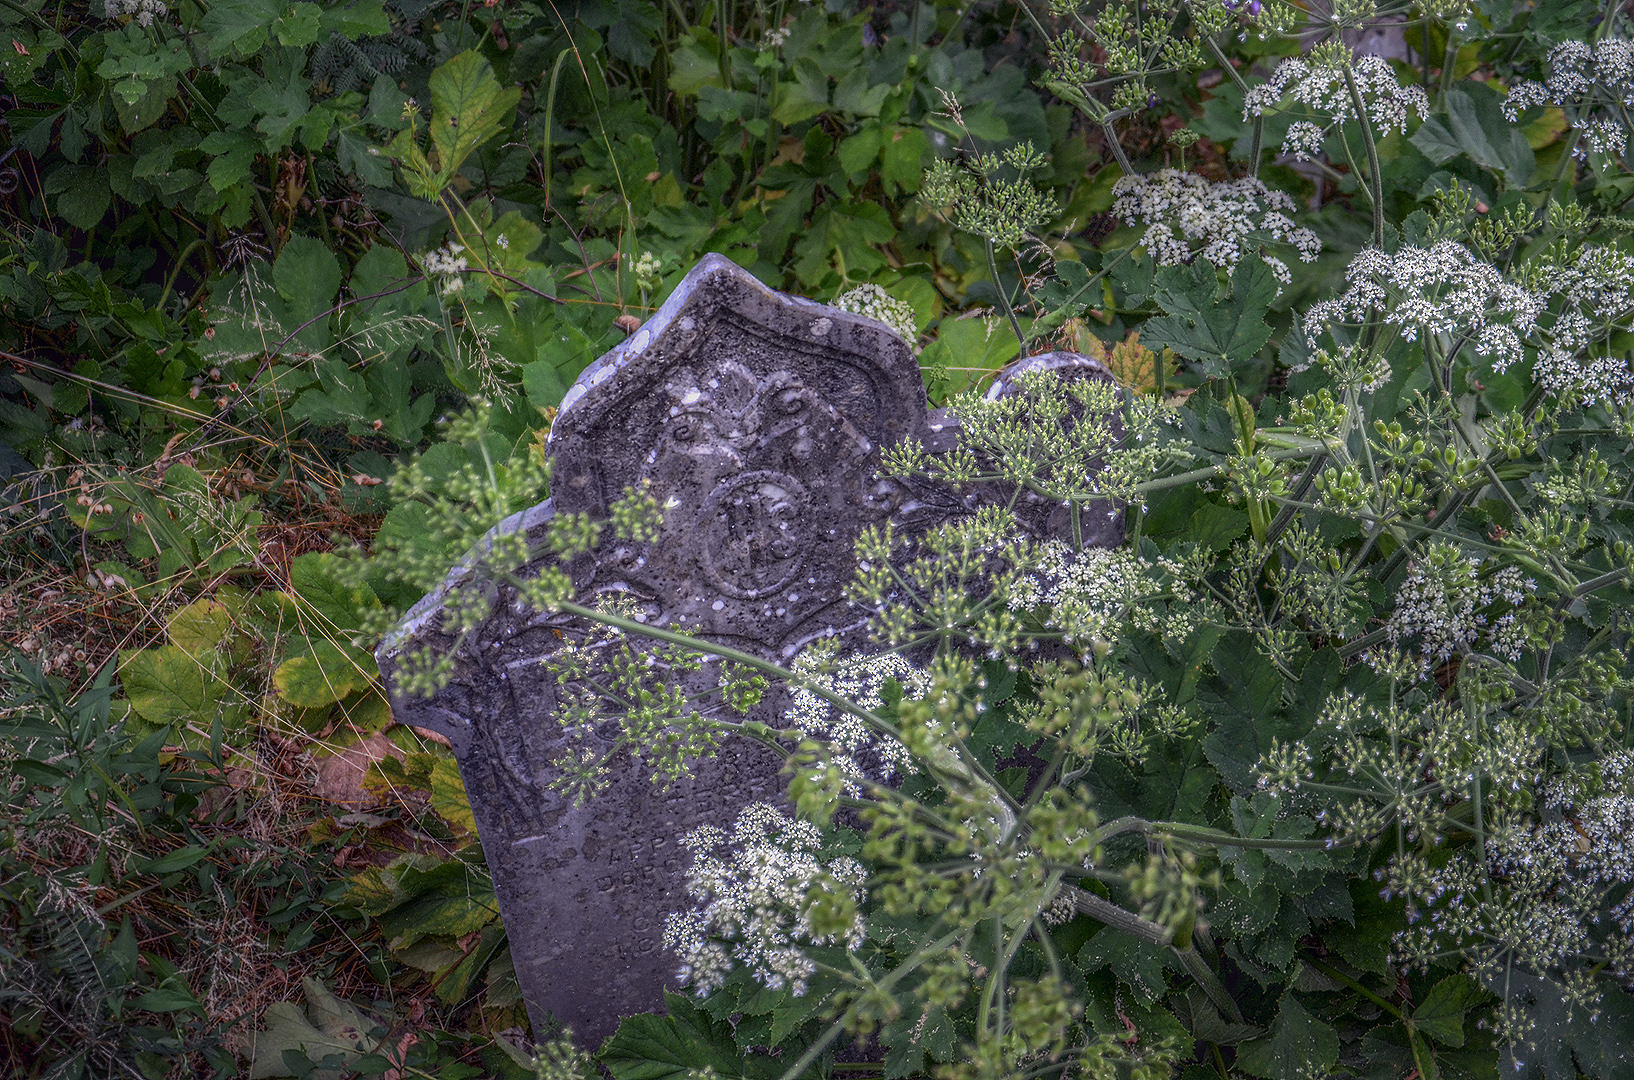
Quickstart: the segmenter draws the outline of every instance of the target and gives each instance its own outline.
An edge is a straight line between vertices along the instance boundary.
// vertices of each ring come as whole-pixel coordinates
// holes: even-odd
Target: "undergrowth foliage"
[[[17,1076],[732,1076],[1041,1077],[1620,1076],[1634,1047],[1634,771],[1629,756],[1634,280],[1627,129],[1634,21],[1620,0],[1152,0],[567,2],[10,0],[0,6],[0,76],[8,99],[0,162],[0,460],[8,663],[0,723],[0,1045]],[[962,450],[885,447],[883,475],[962,486],[985,510],[916,538],[870,529],[847,597],[872,640],[855,653],[821,640],[786,667],[574,598],[555,561],[654,528],[663,506],[632,489],[609,521],[561,521],[544,553],[490,527],[549,493],[543,434],[577,372],[637,328],[703,252],[723,252],[769,283],[882,320],[916,349],[932,400],[958,415]],[[694,834],[686,907],[660,913],[685,991],[595,1049],[528,1026],[470,808],[448,747],[394,723],[371,654],[383,631],[464,556],[461,574],[507,581],[531,604],[580,617],[585,638],[553,659],[574,730],[611,726],[663,784],[734,738],[754,738],[786,758],[789,798]],[[1057,347],[1104,360],[1113,383],[1026,376],[1002,399],[982,395],[1004,364]],[[562,786],[593,799],[617,746],[567,743]],[[1063,506],[1063,539],[1027,539],[1010,512],[1029,493]],[[795,704],[775,727],[745,717],[776,686]],[[414,657],[406,681],[433,692],[451,658]],[[441,617],[455,641],[488,615],[479,598]],[[1119,548],[1086,548],[1086,521],[1123,520]]]

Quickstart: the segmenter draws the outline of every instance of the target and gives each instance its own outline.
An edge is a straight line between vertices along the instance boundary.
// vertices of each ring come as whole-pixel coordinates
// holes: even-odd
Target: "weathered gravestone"
[[[927,407],[920,371],[907,345],[880,322],[770,290],[723,257],[709,256],[698,265],[650,321],[580,375],[565,398],[551,430],[552,498],[497,527],[525,531],[538,549],[555,514],[586,512],[601,520],[628,485],[646,481],[667,509],[660,537],[652,543],[608,542],[568,565],[581,601],[616,592],[652,625],[676,625],[781,663],[824,634],[858,635],[860,617],[841,596],[855,569],[854,544],[864,527],[890,519],[911,532],[970,512],[974,500],[929,484],[905,485],[876,477],[881,449],[909,436],[944,451],[957,443],[956,423]],[[379,651],[398,721],[438,731],[451,741],[469,794],[535,1031],[546,1032],[548,1019],[570,1026],[583,1045],[599,1045],[623,1016],[662,1008],[662,988],[674,985],[674,960],[660,948],[665,915],[687,906],[681,836],[704,824],[728,826],[747,803],[780,799],[779,761],[766,747],[737,739],[666,792],[621,754],[604,793],[579,807],[549,786],[567,741],[557,717],[559,689],[542,661],[584,632],[572,618],[526,610],[502,589],[458,568],[440,589],[417,605]],[[397,659],[424,647],[449,648],[438,613],[454,591],[488,589],[494,612],[461,647],[451,684],[430,699],[396,692]],[[1107,377],[1094,360],[1052,353],[1019,364]],[[1026,505],[1020,517],[1031,532],[1061,534],[1051,506]],[[1108,546],[1121,540],[1121,521],[1091,513],[1092,542]],[[776,727],[787,697],[773,692],[752,715]]]

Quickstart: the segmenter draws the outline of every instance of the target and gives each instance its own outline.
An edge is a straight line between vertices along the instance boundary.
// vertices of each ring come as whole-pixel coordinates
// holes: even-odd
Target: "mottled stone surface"
[[[498,527],[525,530],[537,547],[554,514],[585,512],[602,519],[627,486],[645,481],[669,506],[659,538],[652,543],[607,543],[568,566],[583,601],[612,590],[634,601],[647,622],[686,627],[723,643],[783,662],[823,633],[855,634],[861,618],[841,597],[854,569],[853,544],[864,527],[890,518],[906,529],[925,528],[970,511],[973,500],[930,485],[905,486],[876,478],[881,448],[910,436],[944,449],[956,445],[957,427],[942,411],[928,412],[920,373],[909,347],[879,322],[772,291],[726,259],[711,255],[699,264],[652,319],[575,380],[553,425],[548,449],[554,460],[553,498]],[[565,744],[556,716],[559,688],[541,661],[584,632],[572,619],[526,611],[496,587],[457,569],[443,587],[416,606],[379,653],[398,721],[439,731],[451,741],[470,797],[536,1033],[553,1020],[570,1026],[583,1044],[595,1046],[628,1014],[660,1008],[675,965],[660,945],[665,915],[685,906],[683,834],[703,824],[729,825],[744,804],[780,798],[779,761],[760,745],[739,739],[665,793],[626,754],[616,758],[608,791],[581,808],[548,787]],[[495,611],[461,649],[452,683],[431,700],[398,694],[392,678],[398,656],[427,645],[447,649],[437,615],[450,590],[490,589]],[[1017,367],[1049,366],[1106,378],[1094,360],[1052,353]],[[1050,507],[1021,515],[1034,533],[1054,531]],[[1121,522],[1107,519],[1093,539],[1106,545],[1121,541]],[[776,725],[784,699],[773,693],[755,716]]]

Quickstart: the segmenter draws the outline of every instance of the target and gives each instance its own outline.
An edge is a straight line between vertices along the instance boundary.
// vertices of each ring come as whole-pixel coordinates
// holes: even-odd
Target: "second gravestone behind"
[[[666,509],[660,537],[649,543],[608,541],[568,566],[581,604],[616,595],[650,625],[681,627],[783,664],[818,637],[835,633],[860,645],[859,616],[841,596],[855,569],[854,544],[865,527],[890,520],[911,533],[967,514],[975,503],[934,485],[904,485],[877,477],[881,449],[908,437],[943,450],[956,444],[953,422],[928,410],[919,369],[907,345],[880,322],[772,291],[723,257],[709,256],[693,270],[654,317],[625,342],[583,372],[568,392],[551,431],[552,498],[498,527],[525,531],[536,550],[556,514],[585,513],[600,521],[628,486],[646,483]],[[379,652],[398,720],[446,735],[456,754],[493,877],[518,976],[538,1036],[559,1022],[593,1048],[627,1015],[660,1009],[676,963],[660,947],[665,916],[688,906],[680,838],[701,825],[729,826],[746,804],[781,798],[780,762],[769,749],[735,739],[666,792],[624,753],[615,758],[607,790],[581,807],[549,786],[568,744],[558,717],[562,690],[543,662],[586,631],[578,619],[529,611],[503,588],[457,569],[442,588],[417,605]],[[423,648],[450,649],[438,616],[453,591],[486,589],[494,614],[462,644],[450,685],[430,699],[399,693],[392,677],[400,658]],[[1019,364],[1106,377],[1095,361],[1054,353]],[[750,715],[777,727],[787,697],[775,691]],[[1093,513],[1103,531],[1087,540],[1106,546],[1120,541],[1122,524]],[[1048,512],[1029,515],[1034,531],[1048,531]]]

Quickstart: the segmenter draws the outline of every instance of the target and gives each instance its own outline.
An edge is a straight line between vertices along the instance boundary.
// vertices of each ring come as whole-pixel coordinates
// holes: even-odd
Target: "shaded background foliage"
[[[22,1075],[231,1075],[247,1060],[254,1075],[528,1075],[524,1016],[459,776],[445,748],[392,722],[369,651],[379,630],[492,522],[543,497],[539,435],[577,372],[636,327],[703,252],[723,252],[772,285],[823,300],[870,283],[911,307],[930,393],[938,401],[977,386],[1019,353],[1056,345],[1103,353],[1133,389],[1196,391],[1183,418],[1193,442],[1228,455],[1245,422],[1229,406],[1250,398],[1269,427],[1304,351],[1288,314],[1329,291],[1372,232],[1352,171],[1267,160],[1261,178],[1302,198],[1324,255],[1280,292],[1243,279],[1235,310],[1266,333],[1208,366],[1174,320],[1212,306],[1217,282],[1164,277],[1141,258],[1083,288],[1142,234],[1108,216],[1119,171],[1101,128],[1047,89],[1041,26],[1011,2],[650,2],[154,0],[0,3],[5,113],[0,238],[0,481],[6,484],[2,621],[15,650],[6,686],[7,839],[0,849],[0,1045]],[[1206,1066],[1289,1080],[1293,1046],[1356,1050],[1382,1076],[1407,1057],[1373,1021],[1404,1013],[1439,1044],[1448,1074],[1490,1072],[1497,1055],[1465,1018],[1488,999],[1456,974],[1413,983],[1389,964],[1388,939],[1405,918],[1366,877],[1266,857],[1221,898],[1220,922],[1239,926],[1226,952],[1261,1040],[1186,1005],[1164,1007],[1165,957],[1079,921],[1066,931],[1105,1023],[1196,1042]],[[1559,110],[1528,119],[1515,140],[1490,83],[1539,73],[1543,51],[1615,10],[1580,0],[1535,5],[1486,0],[1468,34],[1415,24],[1407,73],[1440,88],[1436,116],[1380,143],[1391,222],[1407,220],[1456,179],[1494,216],[1561,178],[1583,204],[1613,214],[1634,196],[1634,181],[1612,160],[1572,168]],[[1214,726],[1154,766],[1104,778],[1134,812],[1208,819],[1227,789],[1245,794],[1262,738],[1296,710],[1277,669],[1231,638],[1187,658],[1153,656],[1151,678],[1205,702]],[[1027,142],[1047,156],[1030,178],[1057,206],[1042,243],[995,261],[918,196],[925,167],[963,151],[1005,151]],[[1143,171],[1173,164],[1221,180],[1247,169],[1241,90],[1218,73],[1154,75],[1150,106],[1119,122],[1120,143]],[[672,1000],[670,1026],[633,1027],[603,1062],[623,1080],[742,1066],[742,1053],[811,1020],[733,986],[701,1007]],[[1224,549],[1251,524],[1222,494],[1185,487],[1152,503],[1144,535]],[[956,1046],[952,1029],[895,1035],[885,1069],[904,1076]],[[1566,1049],[1547,1074],[1565,1077],[1624,1051],[1561,1021]],[[1246,72],[1298,51],[1297,41],[1246,34],[1226,46]],[[1316,696],[1347,678],[1331,651],[1311,655],[1292,693]],[[1494,412],[1526,397],[1520,377],[1491,372],[1476,394]],[[393,555],[361,566],[334,553],[349,540]],[[675,1038],[691,1048],[665,1070],[651,1064]],[[1014,297],[1025,343],[999,322]],[[483,426],[454,419],[475,401],[488,406]],[[1249,831],[1264,809],[1230,804]]]

